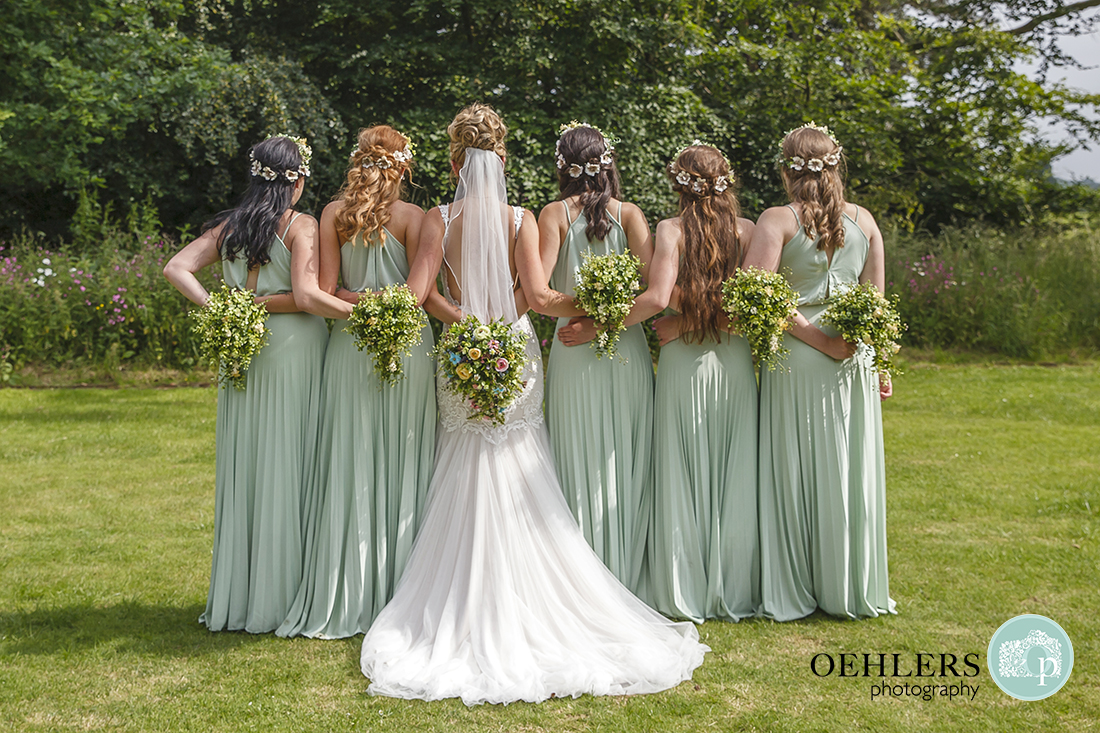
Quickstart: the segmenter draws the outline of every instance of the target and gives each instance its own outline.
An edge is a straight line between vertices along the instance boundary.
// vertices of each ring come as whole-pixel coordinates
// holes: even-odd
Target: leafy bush
[[[52,366],[81,361],[113,365],[127,361],[171,367],[192,366],[196,360],[198,342],[186,317],[189,303],[164,279],[160,271],[177,246],[163,238],[118,235],[103,243],[95,253],[77,253],[66,247],[49,247],[37,238],[25,236],[0,244],[0,350],[14,366],[30,363]],[[201,276],[211,288],[220,275],[209,270]]]
[[[1100,350],[1100,245],[1088,221],[1079,226],[1049,232],[1021,231],[1007,233],[983,227],[944,230],[938,237],[898,234],[887,238],[887,291],[900,295],[900,312],[910,328],[902,341],[917,346],[970,349],[1032,359],[1073,349]]]

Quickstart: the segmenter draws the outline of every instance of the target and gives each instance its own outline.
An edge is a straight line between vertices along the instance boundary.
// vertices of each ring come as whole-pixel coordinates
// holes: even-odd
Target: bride
[[[454,319],[471,312],[484,322],[501,317],[527,338],[525,389],[509,408],[503,425],[468,419],[464,403],[439,379],[440,430],[426,510],[406,568],[393,596],[364,637],[361,664],[372,694],[426,700],[459,697],[468,705],[543,700],[556,696],[639,694],[668,689],[689,678],[707,650],[692,623],[671,623],[638,600],[611,574],[589,547],[568,508],[559,485],[542,416],[543,384],[541,361],[521,288],[516,288],[516,239],[538,236],[532,212],[507,204],[504,180],[505,126],[493,109],[477,103],[461,111],[449,127],[452,166],[460,179],[454,202],[427,213],[417,260],[407,282],[423,301],[442,265],[445,294],[454,308]]]

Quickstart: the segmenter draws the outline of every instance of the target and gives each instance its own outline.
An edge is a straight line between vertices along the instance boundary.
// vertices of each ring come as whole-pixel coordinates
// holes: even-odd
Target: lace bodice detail
[[[500,426],[487,419],[470,419],[465,399],[447,388],[447,379],[437,372],[437,397],[440,419],[440,427],[446,432],[460,431],[477,433],[493,444],[499,444],[512,430],[538,428],[543,422],[543,375],[541,351],[538,346],[533,327],[527,315],[523,315],[512,326],[513,331],[521,334],[525,339],[526,362],[522,374],[525,386],[514,402],[505,410],[505,422]],[[443,203],[439,208],[444,224],[444,242],[450,225],[449,205]],[[524,214],[524,208],[513,205],[514,219],[514,232],[518,233]],[[447,300],[461,309],[461,304],[452,297],[448,285],[448,279],[444,272],[443,283],[443,294]],[[443,266],[454,274],[444,255]]]

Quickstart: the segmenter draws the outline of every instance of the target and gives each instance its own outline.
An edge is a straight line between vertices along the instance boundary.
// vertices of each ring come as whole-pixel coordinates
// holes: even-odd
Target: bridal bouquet
[[[751,267],[738,270],[734,276],[725,281],[722,288],[723,298],[722,305],[738,333],[745,337],[749,344],[754,358],[762,366],[774,371],[780,360],[785,358],[790,351],[782,345],[782,334],[789,329],[798,303],[798,295],[782,275],[763,269]]]
[[[427,324],[427,318],[410,289],[405,284],[396,284],[385,287],[377,293],[362,297],[354,307],[345,330],[355,336],[355,344],[360,351],[365,350],[373,357],[374,369],[380,380],[381,385],[393,386],[404,378],[402,357],[411,355],[411,349],[422,342],[422,330]]]
[[[614,254],[594,256],[586,252],[581,266],[575,275],[574,297],[578,306],[593,318],[599,333],[594,343],[598,357],[615,354],[615,345],[620,335],[626,329],[623,324],[633,305],[634,296],[640,289],[641,260],[630,254]]]
[[[525,339],[501,320],[483,324],[472,313],[445,331],[435,349],[441,371],[447,380],[447,388],[467,401],[469,408],[469,419],[487,419],[503,425],[505,410],[521,392],[523,385],[520,377],[525,358]]]
[[[893,357],[901,349],[898,340],[905,327],[896,308],[897,295],[890,301],[871,283],[863,283],[840,290],[829,299],[827,308],[821,318],[822,322],[833,325],[845,340],[856,343],[863,342],[874,349],[874,369],[888,376],[892,373],[900,374],[893,363]]]
[[[253,291],[230,289],[224,285],[220,291],[211,292],[205,306],[190,313],[195,322],[192,329],[200,339],[200,356],[217,370],[223,389],[229,381],[238,390],[245,389],[247,371],[253,358],[267,342],[268,332],[265,323],[268,313],[264,305],[255,303]]]

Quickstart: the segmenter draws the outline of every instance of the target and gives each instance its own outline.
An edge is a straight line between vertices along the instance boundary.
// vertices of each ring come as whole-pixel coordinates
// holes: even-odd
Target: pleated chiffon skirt
[[[268,344],[255,356],[247,374],[246,390],[238,391],[232,385],[218,391],[216,435],[216,483],[213,558],[207,606],[199,621],[213,631],[242,630],[254,633],[272,632],[287,615],[302,576],[302,535],[303,491],[313,472],[318,424],[321,380],[328,332],[324,319],[303,313],[272,314],[267,318]]]
[[[421,344],[403,359],[404,378],[394,386],[382,386],[373,368],[373,357],[355,348],[354,339],[339,321],[334,328],[327,351],[322,400],[323,407],[317,465],[306,498],[305,570],[302,583],[278,635],[341,638],[365,632],[390,598],[403,571],[417,531],[432,471],[437,421],[434,362],[428,354],[434,344],[431,329],[424,327]]]
[[[760,425],[760,515],[763,615],[781,621],[802,618],[819,608],[829,614],[854,619],[895,612],[895,602],[889,597],[886,543],[885,469],[878,375],[871,369],[871,351],[863,345],[854,357],[839,362],[787,334],[783,341],[790,350],[786,371],[763,372],[761,380]],[[801,308],[811,322],[816,322],[824,306]]]
[[[565,499],[591,547],[614,575],[629,588],[636,591],[644,548],[647,516],[643,509],[643,494],[649,481],[654,382],[652,360],[641,324],[626,329],[616,346],[625,363],[617,356],[598,358],[590,344],[568,347],[554,339],[547,374],[546,416],[551,443]],[[558,328],[566,324],[569,319],[559,319]]]
[[[757,614],[760,603],[759,549],[757,519],[757,422],[758,388],[749,346],[743,338],[726,336],[720,342],[690,343],[680,339],[663,346],[657,376],[653,452],[653,503],[644,574],[645,597],[660,613],[701,623],[707,618],[734,621]]]

